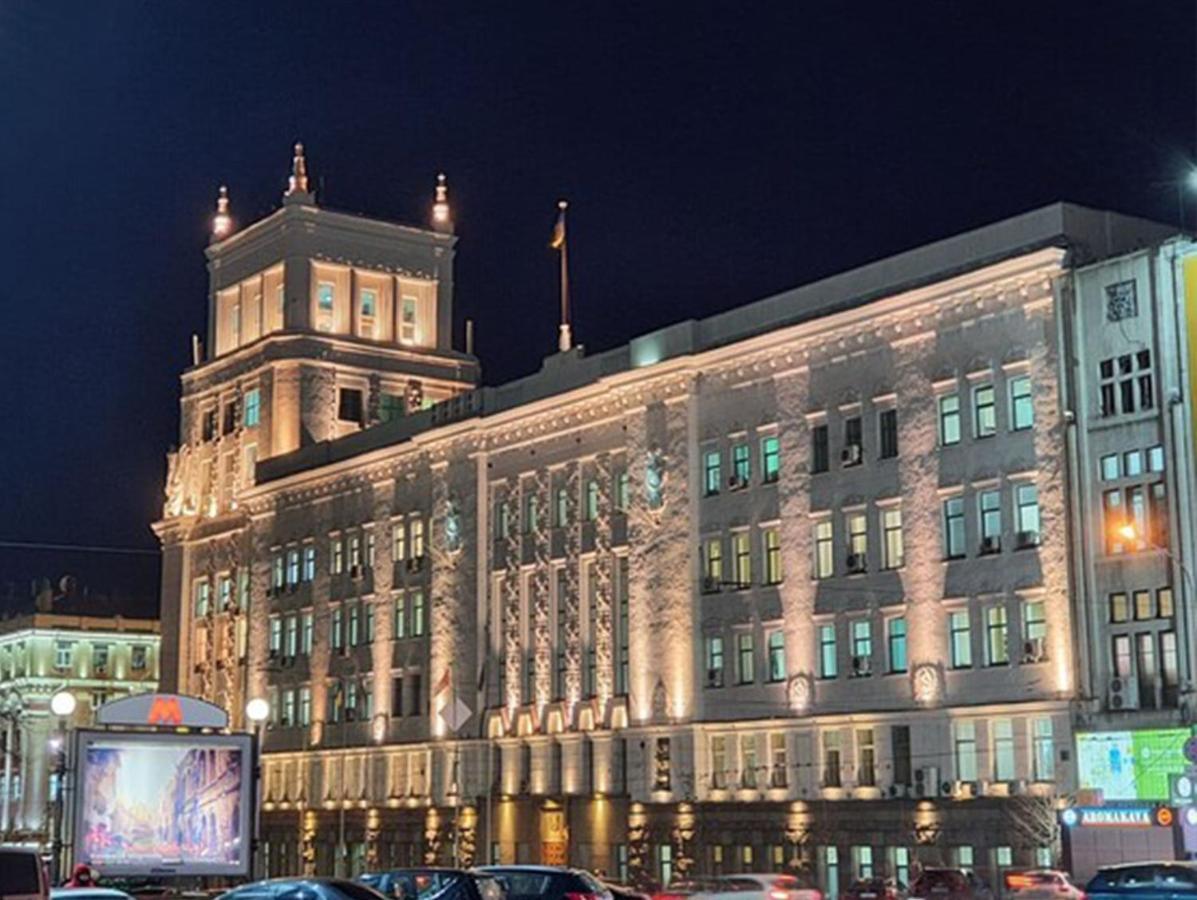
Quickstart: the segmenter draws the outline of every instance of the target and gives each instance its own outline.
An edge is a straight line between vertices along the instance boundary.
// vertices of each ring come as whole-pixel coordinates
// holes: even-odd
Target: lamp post
[[[262,754],[262,732],[264,724],[271,714],[270,703],[265,699],[258,696],[247,701],[245,712],[247,720],[252,723],[254,742],[254,778],[257,789],[255,793],[254,822],[251,850],[251,867],[253,877],[258,878],[264,875],[259,857],[260,849],[260,815],[263,799],[261,758]]]
[[[50,711],[57,719],[57,733],[50,745],[55,752],[55,788],[52,800],[53,819],[52,828],[52,849],[51,856],[53,884],[61,883],[63,871],[64,795],[67,755],[66,737],[67,723],[77,708],[77,698],[69,690],[63,689],[52,695],[50,702]]]

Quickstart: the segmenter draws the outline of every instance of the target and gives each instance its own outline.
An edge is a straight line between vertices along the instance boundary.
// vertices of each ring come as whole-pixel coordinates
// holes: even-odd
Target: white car
[[[691,900],[822,900],[822,893],[817,889],[804,887],[797,877],[792,875],[772,873],[750,874],[717,877],[710,887],[692,895]]]
[[[1004,877],[1007,897],[1023,900],[1082,900],[1085,895],[1083,890],[1072,883],[1068,874],[1058,870],[1041,869],[1006,873]]]

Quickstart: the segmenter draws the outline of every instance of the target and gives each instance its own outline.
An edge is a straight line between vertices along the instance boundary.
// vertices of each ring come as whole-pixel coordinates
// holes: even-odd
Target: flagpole
[[[567,205],[566,200],[560,200],[558,204],[561,229],[560,258],[560,286],[561,320],[559,328],[559,352],[568,352],[572,346],[572,341],[569,312],[568,244],[565,221]]]

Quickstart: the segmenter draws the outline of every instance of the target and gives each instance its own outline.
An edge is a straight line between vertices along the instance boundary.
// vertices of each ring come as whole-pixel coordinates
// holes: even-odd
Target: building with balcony
[[[183,447],[191,447],[191,474],[171,480],[163,521],[163,622],[181,640],[167,655],[180,690],[227,704],[236,719],[249,695],[269,697],[274,717],[265,741],[263,834],[269,871],[343,872],[421,862],[568,861],[626,879],[769,869],[805,869],[830,892],[855,876],[886,872],[907,881],[915,862],[967,864],[987,873],[1048,860],[1058,849],[1056,799],[1077,788],[1073,727],[1122,727],[1111,681],[1121,665],[1119,635],[1151,634],[1155,670],[1131,651],[1130,670],[1157,721],[1181,721],[1191,708],[1186,631],[1190,614],[1177,573],[1192,555],[1188,520],[1159,512],[1188,498],[1189,430],[1180,267],[1194,247],[1163,225],[1069,205],[1049,206],[698,321],[681,322],[593,356],[577,349],[549,356],[531,377],[476,389],[477,361],[449,346],[452,255],[447,204],[427,231],[343,217],[289,194],[279,212],[210,246],[212,354],[184,375]],[[283,265],[285,324],[227,352],[218,330],[228,286]],[[390,325],[407,278],[422,278],[436,342],[409,342]],[[1130,354],[1135,406],[1101,415],[1107,359]],[[1144,533],[1144,547],[1107,545],[1114,487]],[[1149,590],[1154,616],[1120,622],[1100,614],[1116,593]],[[1101,483],[1099,460],[1115,451],[1123,467],[1132,442],[1142,453],[1138,474]],[[1110,286],[1135,280],[1139,317],[1109,319]],[[358,230],[362,249],[323,250],[323,223]],[[214,477],[226,455],[242,460],[250,444],[256,461],[229,482]],[[227,420],[221,404],[264,383],[253,423],[242,401]],[[333,318],[321,320],[326,265],[349,267],[331,283]],[[415,381],[430,404],[386,401],[381,397]],[[358,334],[368,297],[383,330]],[[224,260],[245,258],[245,244],[263,248],[228,279]],[[201,384],[214,427],[192,413]],[[1151,458],[1160,444],[1168,462],[1154,479]]]
[[[160,635],[157,621],[136,618],[86,616],[41,612],[0,621],[0,842],[29,842],[48,846],[50,816],[61,729],[91,725],[93,711],[106,702],[126,695],[158,689]],[[61,721],[50,712],[50,697],[65,689],[76,695],[77,706],[71,721]]]

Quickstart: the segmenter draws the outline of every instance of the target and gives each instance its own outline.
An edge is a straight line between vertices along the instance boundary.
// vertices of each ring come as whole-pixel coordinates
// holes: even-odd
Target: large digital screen
[[[1169,775],[1185,773],[1189,765],[1183,754],[1183,745],[1192,732],[1186,728],[1077,733],[1078,782],[1081,790],[1100,790],[1104,801],[1169,801]]]
[[[248,875],[252,840],[253,775],[252,743],[249,735],[201,735],[80,731],[75,746],[76,787],[73,844],[75,861],[91,863],[105,876],[142,875]]]

